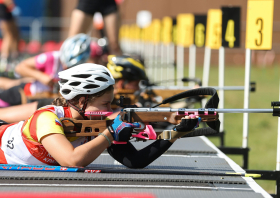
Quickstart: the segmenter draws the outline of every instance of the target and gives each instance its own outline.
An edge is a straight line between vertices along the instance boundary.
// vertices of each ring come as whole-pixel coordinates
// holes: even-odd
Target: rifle
[[[125,122],[139,122],[142,126],[139,128],[134,130],[132,137],[136,139],[136,141],[142,141],[160,139],[164,139],[169,140],[180,137],[190,137],[205,135],[209,135],[219,133],[220,122],[218,118],[218,113],[272,113],[273,116],[280,116],[280,108],[274,108],[280,106],[280,102],[270,102],[274,109],[217,109],[219,100],[216,89],[210,88],[199,88],[186,91],[171,97],[167,99],[163,100],[162,105],[178,99],[198,95],[210,95],[212,96],[205,105],[205,108],[195,109],[189,109],[181,108],[177,109],[167,108],[154,108],[161,105],[161,103],[151,108],[136,108],[133,106],[124,103],[125,101],[121,99],[120,102],[120,106],[125,107],[121,113],[122,120]],[[112,124],[112,120],[78,120],[66,118],[61,118],[66,136],[72,137],[87,136],[97,136],[99,133],[104,131],[108,126]],[[209,126],[205,128],[199,128],[185,134],[184,136],[181,134],[186,132],[177,132],[172,130],[156,131],[149,125],[149,123],[158,122],[166,122],[177,125],[185,115],[196,115],[201,117],[202,122],[205,122]],[[88,115],[93,115],[92,113],[88,113]]]
[[[147,124],[152,122],[167,122],[171,124],[175,125],[180,123],[181,119],[187,115],[192,115],[199,116],[202,122],[206,122],[206,124],[210,127],[201,129],[197,129],[191,132],[193,136],[210,134],[217,133],[219,132],[220,123],[218,119],[218,113],[214,112],[213,108],[217,108],[219,100],[216,90],[211,88],[200,88],[186,91],[166,99],[160,104],[157,105],[165,104],[182,98],[189,97],[197,95],[209,95],[213,96],[210,98],[205,106],[209,110],[202,109],[198,109],[190,111],[184,108],[177,109],[165,108],[135,108],[135,106],[127,105],[123,97],[122,96],[119,103],[121,107],[125,107],[121,113],[121,117],[123,121],[128,123],[135,122],[140,123],[141,127],[134,130],[133,138],[136,138],[136,141],[152,139],[166,139],[170,140],[181,136],[180,132],[169,130],[162,131],[156,132],[151,125]],[[112,120],[78,120],[66,118],[61,119],[63,125],[66,136],[70,137],[89,136],[97,136],[101,132],[103,132],[106,128],[112,124]],[[86,112],[86,115],[94,116],[94,112]]]

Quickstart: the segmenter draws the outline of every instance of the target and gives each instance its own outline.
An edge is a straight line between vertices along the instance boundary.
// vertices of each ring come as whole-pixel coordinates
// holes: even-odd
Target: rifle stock
[[[68,119],[62,118],[61,120],[64,130],[65,133],[67,137],[72,137],[91,136],[98,136],[98,134],[103,132],[109,125],[111,125],[113,120],[84,120]]]

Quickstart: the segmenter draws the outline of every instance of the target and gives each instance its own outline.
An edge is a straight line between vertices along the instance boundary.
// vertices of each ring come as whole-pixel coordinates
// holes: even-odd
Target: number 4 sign
[[[235,48],[240,47],[240,7],[223,7],[221,8],[222,12],[222,46],[231,48]]]
[[[273,20],[273,15],[274,1],[272,0],[248,0],[247,9],[247,16],[246,39],[246,47],[247,49],[258,50],[270,50],[272,47],[272,42]]]

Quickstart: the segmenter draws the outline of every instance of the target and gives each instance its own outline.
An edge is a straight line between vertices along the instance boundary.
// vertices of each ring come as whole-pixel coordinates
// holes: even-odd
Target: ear
[[[85,102],[85,97],[81,97],[78,102],[79,107],[82,108]]]

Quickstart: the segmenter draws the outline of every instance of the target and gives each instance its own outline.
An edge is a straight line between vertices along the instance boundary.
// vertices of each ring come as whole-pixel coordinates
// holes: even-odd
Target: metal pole
[[[166,71],[166,80],[169,80],[171,75],[171,78],[175,78],[174,74],[172,72],[172,67],[173,65],[171,63],[172,57],[171,59],[172,54],[171,56],[172,51],[171,48],[171,44],[168,44],[166,47],[166,66],[167,64],[166,68],[167,66]],[[168,82],[164,85],[172,85],[172,83],[170,82]]]
[[[249,107],[249,97],[250,89],[249,91],[250,81],[250,77],[251,59],[251,49],[246,49],[246,53],[245,68],[245,75],[244,92],[244,109],[248,109]],[[244,113],[243,118],[243,135],[242,146],[243,148],[247,148],[248,146],[248,132],[249,128],[248,124],[249,120],[249,116],[248,113]]]
[[[279,171],[280,169],[280,117],[278,117],[278,130],[277,145],[277,153],[276,166],[276,170]],[[280,82],[279,84],[279,101],[280,99]]]
[[[194,44],[190,46],[189,49],[189,78],[195,78],[195,74],[196,60],[196,47]],[[189,82],[189,86],[193,86],[191,87],[195,86],[195,82]]]
[[[211,48],[207,47],[205,47],[204,61],[203,72],[202,86],[203,86],[207,87],[209,82],[210,69],[211,53]],[[204,107],[207,101],[207,99],[203,99],[202,102],[202,106]]]
[[[184,47],[179,45],[177,45],[177,85],[179,86],[183,86],[183,82],[181,80],[184,76]]]
[[[165,59],[166,59],[164,51],[165,48],[163,47],[166,46],[162,43],[160,43],[160,79],[161,83],[160,83],[162,86],[162,82],[164,78],[165,64]]]
[[[154,81],[158,81],[158,70],[157,66],[158,62],[157,61],[158,45],[156,44],[152,44],[153,46],[154,51],[152,59],[152,65],[154,70],[153,75],[153,79]]]
[[[169,45],[167,44],[168,45],[164,44],[166,45],[163,44],[164,49],[164,53],[163,57],[164,55],[164,59],[165,67],[164,65],[165,69],[164,72],[163,76],[164,74],[164,79],[167,80],[169,79],[169,75],[171,75],[171,73],[168,73],[169,69],[171,70],[171,68],[169,64],[170,60],[169,55]],[[165,82],[164,85],[168,85],[168,82]]]
[[[149,69],[150,77],[152,81],[155,81],[153,74],[154,73],[153,62],[154,51],[154,47],[149,41],[148,44],[147,43],[149,50],[147,57],[148,56]]]
[[[171,43],[169,47],[170,51],[169,53],[170,59],[169,65],[170,69],[171,72],[167,74],[170,74],[171,78],[172,79],[176,79],[175,76],[175,69],[174,65],[175,67],[174,61],[175,63],[174,59],[175,61],[175,47],[174,43]],[[175,81],[174,81],[169,84],[170,85],[175,85]]]
[[[225,59],[225,51],[224,47],[220,47],[219,52],[219,87],[224,87],[224,75]],[[219,104],[219,108],[224,108],[224,90],[219,90],[219,100],[220,98]],[[220,126],[220,132],[224,131],[224,114],[220,114],[219,117],[221,123]]]

